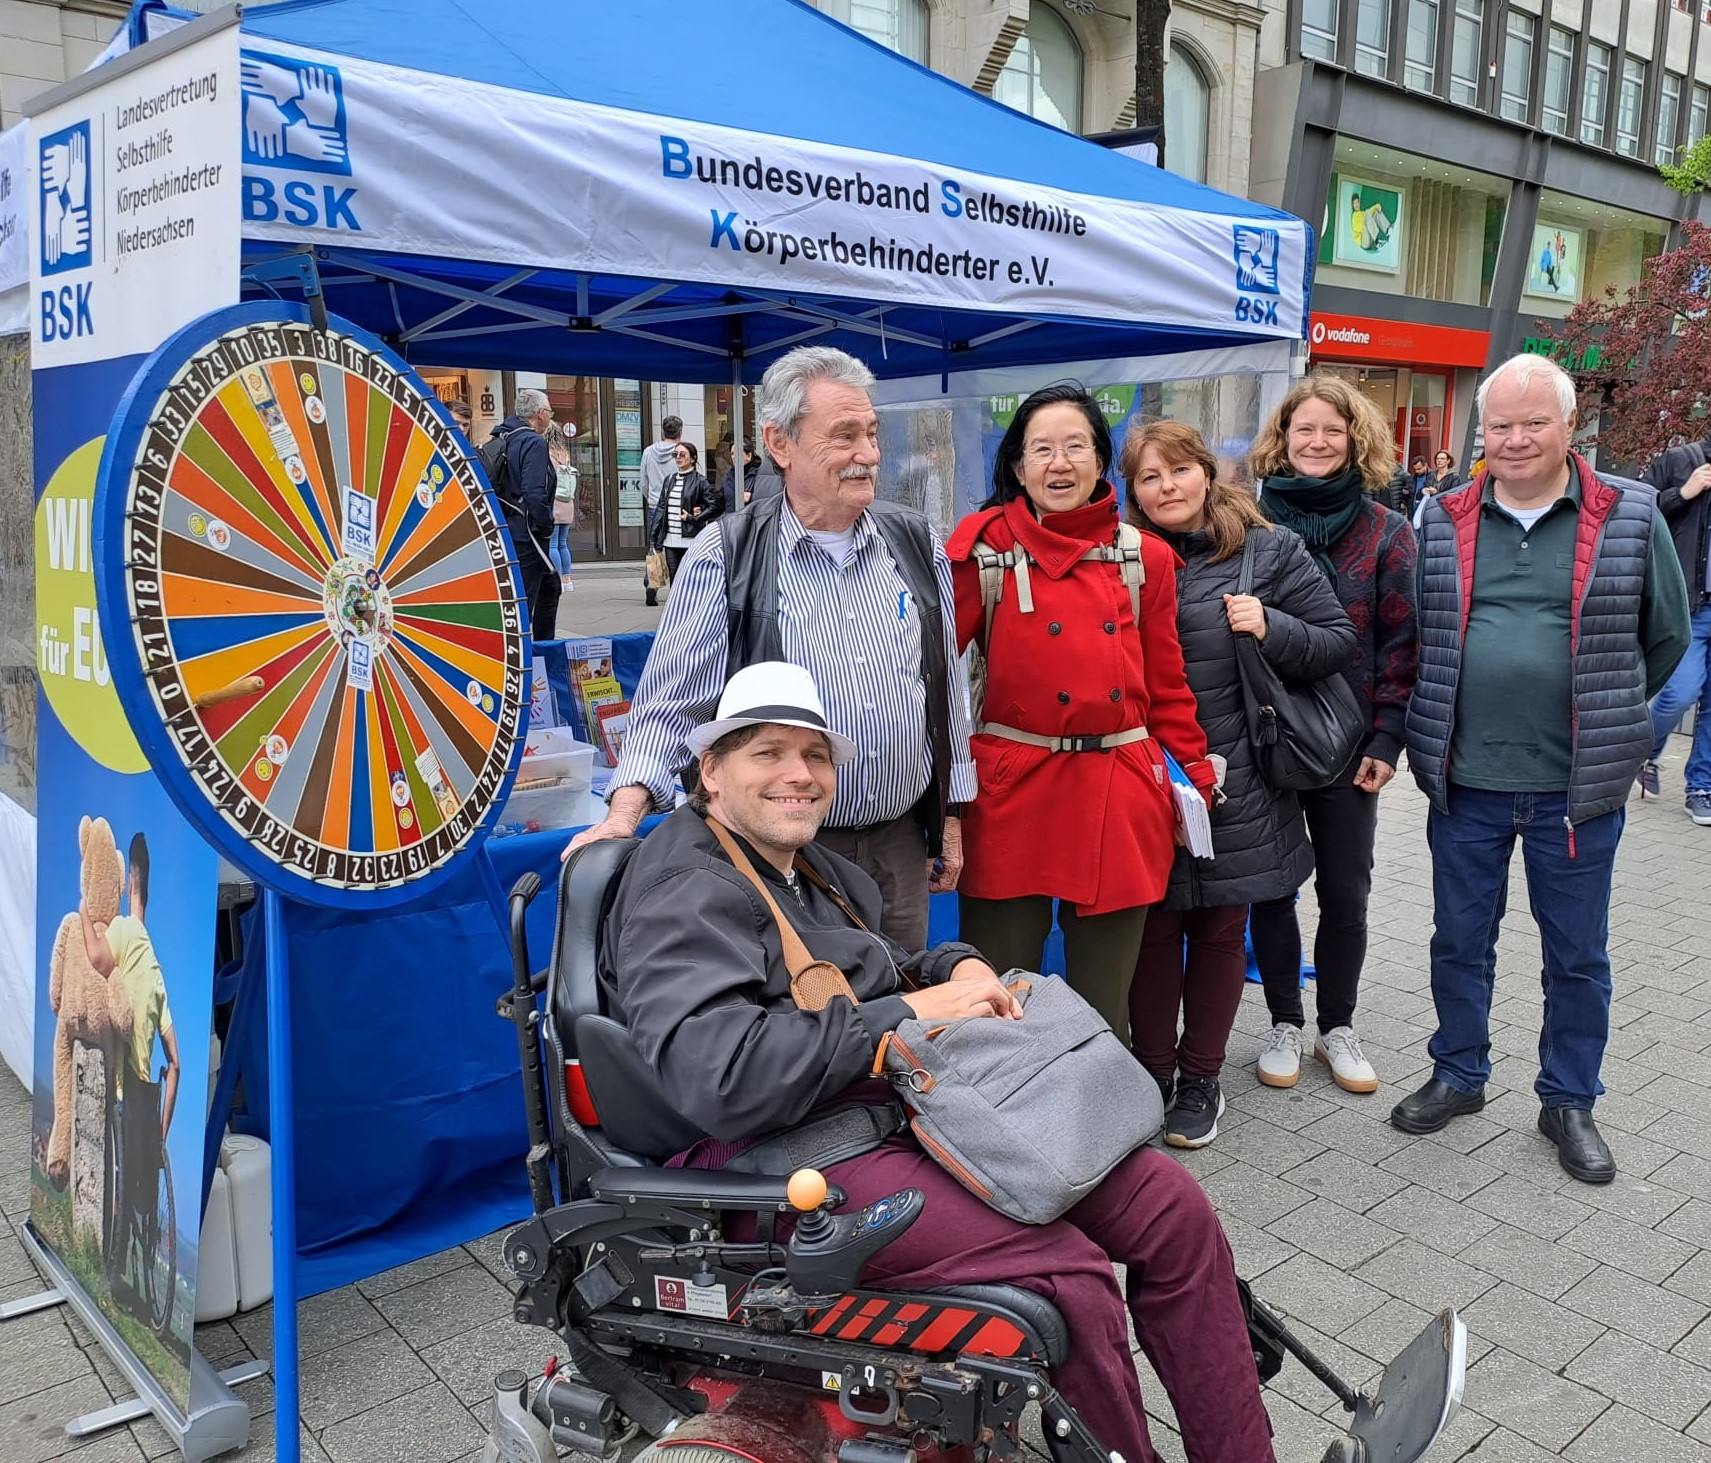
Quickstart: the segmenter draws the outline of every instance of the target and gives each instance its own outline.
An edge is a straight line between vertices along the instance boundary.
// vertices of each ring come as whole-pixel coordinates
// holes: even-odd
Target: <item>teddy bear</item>
[[[79,912],[65,914],[55,939],[50,966],[50,1004],[57,1017],[53,1059],[54,1087],[54,1118],[47,1149],[46,1174],[53,1187],[63,1190],[70,1175],[73,1143],[75,1055],[74,1042],[101,1050],[110,1082],[115,1054],[129,1040],[134,1019],[121,981],[104,978],[88,959]],[[106,924],[118,916],[125,883],[124,863],[107,819],[84,816],[79,825],[82,907],[93,923]]]

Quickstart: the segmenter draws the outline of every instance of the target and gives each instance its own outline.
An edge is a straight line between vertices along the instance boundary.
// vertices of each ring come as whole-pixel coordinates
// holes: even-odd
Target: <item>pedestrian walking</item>
[[[664,532],[664,487],[677,470],[676,449],[682,434],[682,418],[669,414],[661,422],[661,439],[649,444],[642,454],[641,473],[646,541],[651,548],[657,548]],[[645,603],[649,606],[657,605],[657,588],[649,585],[644,567]]]

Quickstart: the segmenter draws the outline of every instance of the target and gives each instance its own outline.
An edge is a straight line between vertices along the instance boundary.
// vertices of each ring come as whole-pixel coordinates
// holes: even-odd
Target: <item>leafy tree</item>
[[[1660,165],[1659,171],[1668,185],[1684,195],[1711,189],[1711,134],[1707,134],[1685,149],[1678,163]]]
[[[1676,440],[1701,438],[1711,426],[1711,229],[1693,220],[1682,224],[1682,243],[1644,264],[1640,283],[1621,294],[1611,285],[1600,296],[1582,301],[1563,321],[1538,323],[1550,333],[1551,355],[1571,372],[1579,389],[1582,420],[1589,422],[1604,412],[1595,440],[1603,453],[1626,462],[1642,463]]]

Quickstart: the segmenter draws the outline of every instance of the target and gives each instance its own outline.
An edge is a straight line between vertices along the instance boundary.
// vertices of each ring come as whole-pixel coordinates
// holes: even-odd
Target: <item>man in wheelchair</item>
[[[546,1176],[545,1104],[530,1087],[536,1219],[508,1237],[505,1256],[523,1282],[516,1314],[563,1335],[581,1377],[536,1399],[558,1442],[603,1443],[614,1406],[662,1440],[648,1456],[814,1463],[1012,1456],[1027,1402],[1040,1403],[1047,1444],[1060,1460],[1156,1460],[1129,1343],[1129,1324],[1171,1399],[1190,1463],[1263,1463],[1274,1458],[1260,1384],[1293,1349],[1370,1425],[1383,1408],[1332,1377],[1239,1283],[1220,1223],[1194,1178],[1155,1147],[1135,1151],[1059,1221],[1030,1227],[992,1210],[921,1149],[873,1067],[881,1038],[906,1017],[1016,1019],[1021,1009],[977,950],[959,943],[906,953],[879,934],[879,892],[868,874],[813,842],[854,744],[830,731],[808,672],[776,662],[740,670],[689,747],[698,755],[699,791],[640,843],[590,845],[566,869],[549,991],[550,1044],[566,1073],[556,1092],[559,1205]],[[1410,1406],[1421,1414],[1410,1445],[1369,1452],[1357,1437],[1339,1439],[1329,1459],[1417,1459],[1447,1419],[1459,1390],[1458,1323],[1449,1312],[1413,1348],[1411,1396],[1385,1394],[1393,1423]],[[855,998],[798,1006],[777,910],[816,958],[838,967]],[[512,896],[518,988],[507,1013],[534,1012],[521,912],[539,881]],[[523,1017],[525,1079],[539,1050]]]

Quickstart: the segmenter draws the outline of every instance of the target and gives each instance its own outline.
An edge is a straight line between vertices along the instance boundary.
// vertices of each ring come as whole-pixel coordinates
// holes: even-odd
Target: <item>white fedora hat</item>
[[[776,661],[755,663],[736,672],[723,689],[715,719],[693,729],[686,739],[689,752],[697,757],[725,734],[747,726],[777,724],[806,728],[824,734],[830,744],[834,766],[847,765],[860,755],[856,744],[828,727],[819,693],[808,670],[794,664]]]

